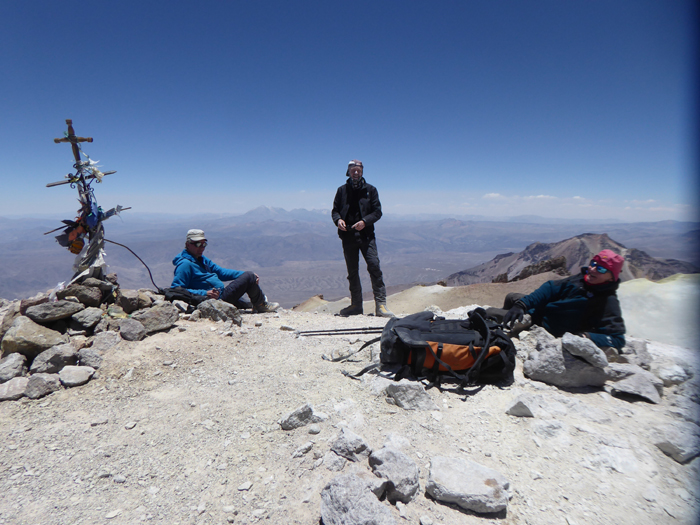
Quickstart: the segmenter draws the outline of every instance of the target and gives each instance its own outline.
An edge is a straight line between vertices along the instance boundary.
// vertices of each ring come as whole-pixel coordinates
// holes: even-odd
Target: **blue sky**
[[[106,170],[119,170],[94,189],[100,206],[130,205],[137,211],[241,213],[260,205],[290,208],[330,208],[336,187],[343,183],[347,162],[355,157],[364,161],[366,179],[378,187],[385,214],[440,213],[640,220],[697,220],[695,89],[696,85],[697,11],[692,1],[443,1],[299,2],[279,1],[23,2],[10,0],[0,3],[0,216],[62,212],[69,219],[77,209],[75,189],[44,186],[71,171],[71,147],[51,141],[65,132],[65,119],[72,117],[77,135],[95,137],[83,149]]]

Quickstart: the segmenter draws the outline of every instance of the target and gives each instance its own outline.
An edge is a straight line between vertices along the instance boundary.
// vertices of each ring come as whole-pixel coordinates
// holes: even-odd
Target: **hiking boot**
[[[265,313],[274,312],[280,307],[279,303],[273,302],[268,302],[266,299],[262,304],[256,305],[253,309],[253,313]]]
[[[392,312],[388,310],[386,304],[377,304],[376,307],[375,315],[378,317],[383,317],[388,318],[397,317]]]
[[[356,315],[363,315],[363,309],[362,305],[351,305],[353,304],[340,310],[338,314],[339,316],[346,317]]]

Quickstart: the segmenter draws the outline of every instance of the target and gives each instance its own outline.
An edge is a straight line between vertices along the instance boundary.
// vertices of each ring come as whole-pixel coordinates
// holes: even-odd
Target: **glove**
[[[516,304],[506,313],[503,320],[503,324],[508,328],[512,328],[515,323],[523,320],[524,315],[526,312],[524,308]]]

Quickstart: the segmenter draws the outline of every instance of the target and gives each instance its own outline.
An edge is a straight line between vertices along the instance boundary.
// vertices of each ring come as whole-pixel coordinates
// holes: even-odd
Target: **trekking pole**
[[[362,327],[358,328],[335,329],[321,330],[300,331],[298,335],[309,336],[332,335],[354,335],[363,334],[380,333],[383,331],[383,327]]]

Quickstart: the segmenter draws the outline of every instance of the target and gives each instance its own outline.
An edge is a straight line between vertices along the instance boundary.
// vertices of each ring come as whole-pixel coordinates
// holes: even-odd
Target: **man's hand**
[[[366,225],[363,219],[353,225],[352,228],[353,229],[357,230],[355,231],[360,231],[365,228]]]
[[[212,299],[218,299],[220,294],[218,289],[213,289],[206,292],[207,297],[211,298]]]
[[[522,307],[518,305],[514,305],[505,315],[503,320],[503,324],[508,328],[512,328],[515,323],[523,320],[524,315],[526,312]]]
[[[342,231],[347,231],[346,224],[344,220],[343,219],[339,219],[337,223],[337,227]]]
[[[256,284],[259,284],[259,276],[256,274],[254,274],[256,278]]]

